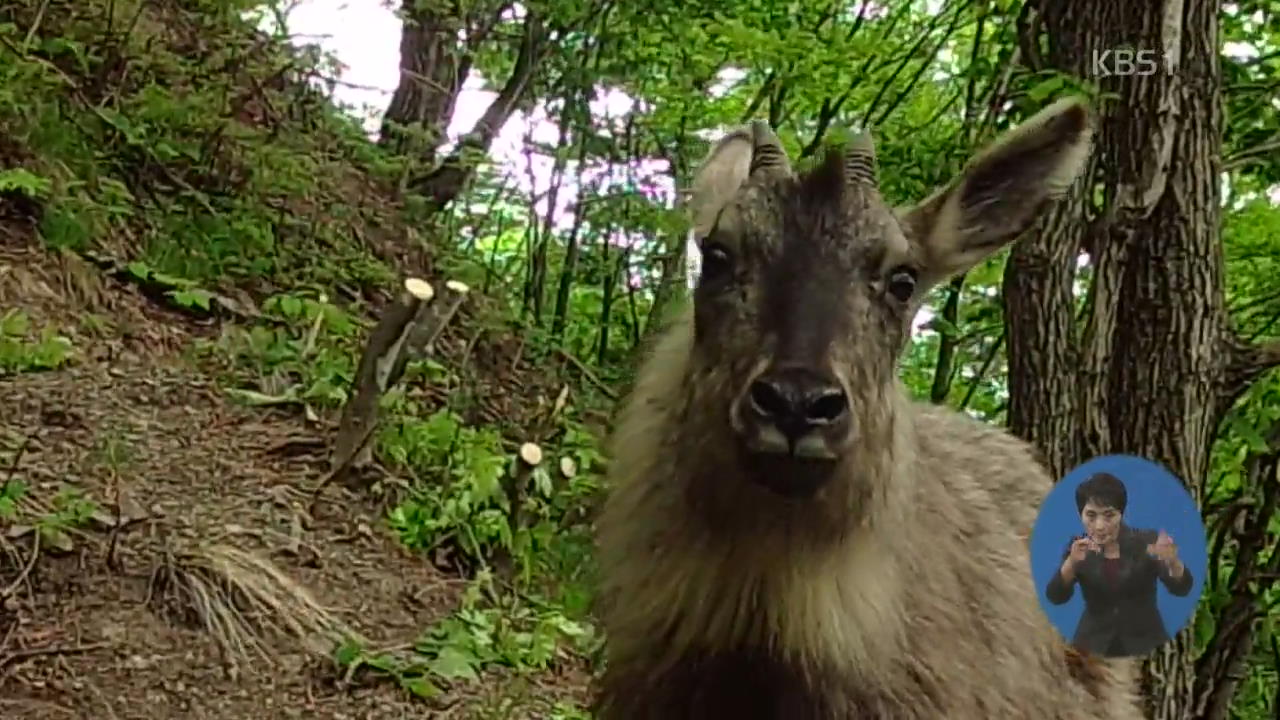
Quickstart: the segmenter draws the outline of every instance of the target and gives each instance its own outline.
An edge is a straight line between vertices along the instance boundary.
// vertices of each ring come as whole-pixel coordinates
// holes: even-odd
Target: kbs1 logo
[[[1148,76],[1172,70],[1173,66],[1164,52],[1148,49],[1117,48],[1103,51],[1095,51],[1093,55],[1092,68],[1093,75],[1097,77],[1120,76]]]

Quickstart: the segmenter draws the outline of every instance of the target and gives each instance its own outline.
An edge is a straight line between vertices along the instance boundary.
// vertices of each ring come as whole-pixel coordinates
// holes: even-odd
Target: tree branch
[[[612,3],[607,2],[588,8],[583,15],[547,28],[543,18],[530,11],[523,21],[523,32],[514,67],[500,91],[471,131],[462,137],[454,151],[426,175],[411,180],[409,186],[427,198],[431,207],[438,210],[444,207],[460,193],[475,165],[474,154],[485,154],[495,137],[526,95],[536,72],[555,46],[551,39],[575,28],[586,27],[593,19],[611,11]]]
[[[1224,401],[1230,403],[1260,376],[1267,371],[1280,365],[1280,340],[1272,340],[1261,343],[1251,343],[1234,336],[1228,342],[1229,356],[1224,378]]]
[[[474,163],[466,157],[471,153],[485,153],[494,138],[515,109],[530,83],[547,47],[546,36],[542,19],[531,13],[524,20],[524,32],[513,69],[505,84],[471,131],[462,137],[454,151],[427,175],[411,183],[414,189],[426,197],[435,209],[442,208],[454,199],[460,191]]]
[[[938,404],[944,403],[951,388],[951,376],[955,350],[958,340],[956,333],[959,313],[959,301],[965,278],[965,274],[960,274],[951,281],[947,298],[942,313],[942,319],[946,321],[947,328],[937,328],[940,338],[935,371],[930,396],[931,402]]]
[[[1264,558],[1269,531],[1280,497],[1275,475],[1280,467],[1280,425],[1275,425],[1268,434],[1265,451],[1251,452],[1245,463],[1247,481],[1242,484],[1239,500],[1228,508],[1214,538],[1219,554],[1229,537],[1234,540],[1235,556],[1230,562],[1232,568],[1225,591],[1231,599],[1217,614],[1216,631],[1202,654],[1195,662],[1195,704],[1197,717],[1225,719],[1254,643],[1256,623],[1264,612],[1253,584],[1268,575],[1276,561],[1274,557]],[[1214,558],[1215,573],[1205,579],[1206,585],[1217,580],[1218,559]]]
[[[965,395],[957,409],[963,411],[967,409],[979,386],[986,377],[988,371],[1005,340],[1005,333],[1002,332],[992,344],[978,372],[972,380]]]
[[[1225,173],[1240,169],[1249,164],[1262,161],[1262,156],[1270,154],[1280,149],[1280,136],[1273,137],[1256,145],[1233,154],[1223,160],[1222,169]]]
[[[951,1],[948,0],[935,16],[931,18],[929,23],[916,39],[909,51],[902,57],[902,61],[893,71],[888,79],[882,83],[875,97],[867,107],[859,123],[860,127],[866,128],[871,121],[871,117],[889,89],[909,63],[925,45],[950,11],[956,14],[951,17],[952,22],[945,36],[950,36],[958,22],[959,16],[971,3],[966,1],[958,8],[953,7]],[[923,62],[927,65],[932,63],[941,44]]]
[[[740,124],[745,124],[753,117],[765,100],[772,93],[774,84],[778,78],[779,74],[777,69],[771,69],[766,75],[760,86],[742,114],[739,121]]]
[[[817,127],[811,140],[802,150],[800,159],[811,157],[821,146],[822,141],[832,122],[844,104],[867,77],[903,57],[910,58],[910,52],[903,56],[895,56],[872,69],[871,65],[879,56],[878,51],[874,50],[867,56],[858,70],[852,75],[852,79],[843,93],[832,102],[831,97],[825,97],[816,122]],[[910,4],[903,4],[893,11],[886,21],[884,30],[880,36],[880,40],[887,40],[899,21],[910,7]],[[854,31],[851,31],[847,39],[852,39]],[[855,30],[859,25],[855,21]]]
[[[970,3],[967,3],[953,13],[952,20],[945,32],[927,59],[922,62],[905,87],[895,97],[891,104],[881,112],[872,125],[877,126],[882,124],[911,92],[922,76],[936,61],[939,53],[944,47],[959,26],[960,19]],[[870,118],[870,113],[866,116]]]

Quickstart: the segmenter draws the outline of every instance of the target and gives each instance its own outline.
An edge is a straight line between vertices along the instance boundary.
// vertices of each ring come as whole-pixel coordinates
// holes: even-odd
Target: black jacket
[[[1131,528],[1122,524],[1118,538],[1120,554],[1117,580],[1114,588],[1106,577],[1102,552],[1090,552],[1076,568],[1074,582],[1068,583],[1062,578],[1060,569],[1055,572],[1046,587],[1046,596],[1053,604],[1064,604],[1071,598],[1076,584],[1081,586],[1085,606],[1072,642],[1078,649],[1099,655],[1130,656],[1147,654],[1169,639],[1156,603],[1158,578],[1173,595],[1186,596],[1194,585],[1190,569],[1185,567],[1181,577],[1173,579],[1159,560],[1147,554],[1146,547],[1158,539],[1158,531]],[[1070,554],[1070,541],[1060,562]]]

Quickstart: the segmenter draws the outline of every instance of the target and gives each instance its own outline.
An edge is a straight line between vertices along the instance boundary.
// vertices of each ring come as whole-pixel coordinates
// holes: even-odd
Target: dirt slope
[[[343,686],[324,640],[335,628],[350,627],[377,645],[411,642],[420,631],[451,608],[461,583],[405,552],[381,527],[382,507],[333,487],[311,515],[306,491],[321,475],[327,431],[317,430],[295,415],[235,407],[183,355],[193,337],[212,332],[140,298],[134,289],[96,275],[79,260],[42,251],[10,225],[0,235],[0,308],[22,307],[37,326],[52,322],[71,338],[80,358],[68,368],[0,378],[0,481],[19,476],[46,507],[65,483],[79,487],[100,507],[130,519],[110,553],[112,517],[100,517],[96,531],[72,537],[71,548],[45,548],[32,564],[32,532],[0,525],[0,576],[14,585],[0,612],[0,718],[181,718],[208,719],[473,717],[478,699],[454,697],[430,706],[385,681],[365,681],[363,687]],[[271,661],[229,658],[216,638],[233,639],[234,632],[201,630],[190,613],[212,586],[190,583],[219,558],[198,554],[211,544],[258,553],[285,573],[263,605],[286,604],[278,615],[307,622],[301,631],[267,636],[263,649]],[[237,555],[225,556],[221,576],[247,574],[249,585],[270,586],[268,575]],[[110,317],[118,331],[105,332],[86,320],[93,313]],[[579,680],[552,693],[578,695]],[[319,641],[313,652],[306,650],[307,638]],[[308,592],[319,607],[305,607]]]

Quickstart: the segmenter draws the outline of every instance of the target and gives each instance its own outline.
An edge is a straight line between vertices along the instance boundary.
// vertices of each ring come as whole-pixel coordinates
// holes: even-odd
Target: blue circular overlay
[[[1192,588],[1183,596],[1173,595],[1159,580],[1155,579],[1157,607],[1167,633],[1171,638],[1189,622],[1200,599],[1207,566],[1207,543],[1201,515],[1193,499],[1176,477],[1160,464],[1132,455],[1107,455],[1094,458],[1076,467],[1054,486],[1043,501],[1031,535],[1030,548],[1031,568],[1041,606],[1052,623],[1069,642],[1073,642],[1085,605],[1079,581],[1075,583],[1070,597],[1064,604],[1053,604],[1046,594],[1047,585],[1061,567],[1065,554],[1072,540],[1085,534],[1080,512],[1076,508],[1075,492],[1077,487],[1096,473],[1106,472],[1120,479],[1126,487],[1127,503],[1122,518],[1122,524],[1134,530],[1165,531],[1176,545],[1178,557],[1192,577]]]

